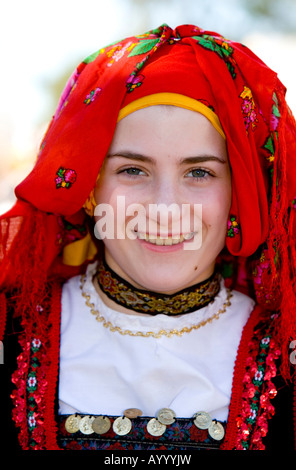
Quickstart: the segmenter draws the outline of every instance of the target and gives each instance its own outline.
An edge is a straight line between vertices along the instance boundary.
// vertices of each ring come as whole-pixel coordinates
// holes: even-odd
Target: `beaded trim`
[[[257,305],[244,330],[237,357],[234,374],[236,381],[234,380],[228,422],[232,424],[227,428],[227,437],[222,447],[229,450],[265,450],[264,439],[268,431],[268,422],[275,413],[275,409],[271,401],[278,394],[272,380],[277,374],[277,362],[281,354],[280,348],[272,337],[276,315],[264,311]]]
[[[14,406],[12,413],[12,417],[15,422],[16,426],[20,428],[19,439],[20,446],[24,450],[32,449],[37,450],[59,450],[56,442],[57,426],[55,420],[55,396],[58,377],[61,299],[61,286],[55,283],[50,289],[51,295],[35,307],[42,317],[42,325],[32,325],[26,321],[24,325],[24,334],[20,336],[19,341],[22,351],[17,360],[18,367],[12,376],[12,382],[15,386],[11,396]]]
[[[210,278],[189,288],[183,290],[171,295],[161,294],[139,289],[137,289],[118,275],[112,269],[108,267],[105,261],[102,259],[98,266],[97,272],[95,276],[101,289],[111,300],[124,307],[138,312],[152,315],[163,314],[170,316],[184,314],[192,312],[204,307],[214,300],[215,296],[219,293],[221,276],[215,272]]]

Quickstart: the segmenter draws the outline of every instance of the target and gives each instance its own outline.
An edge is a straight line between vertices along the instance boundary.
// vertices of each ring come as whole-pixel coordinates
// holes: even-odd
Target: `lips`
[[[163,246],[168,246],[177,245],[186,241],[190,240],[194,237],[195,233],[193,232],[187,234],[183,234],[176,236],[167,236],[166,238],[162,237],[159,235],[152,235],[144,233],[136,232],[135,233],[138,239],[143,240],[154,245]]]

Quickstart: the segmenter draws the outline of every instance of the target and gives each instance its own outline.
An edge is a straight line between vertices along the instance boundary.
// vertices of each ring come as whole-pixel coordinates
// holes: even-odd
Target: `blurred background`
[[[215,31],[228,38],[242,42],[249,47],[276,71],[288,90],[287,99],[292,111],[296,113],[296,0],[105,0],[2,0],[0,8],[1,25],[0,30],[1,65],[0,86],[0,214],[9,209],[14,203],[14,188],[32,168],[41,139],[54,112],[61,92],[68,77],[77,65],[91,53],[108,44],[130,35],[139,34],[165,23],[173,28],[184,23],[196,24],[204,29]]]

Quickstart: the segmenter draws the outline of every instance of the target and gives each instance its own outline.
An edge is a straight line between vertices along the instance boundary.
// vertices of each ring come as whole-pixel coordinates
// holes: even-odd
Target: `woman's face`
[[[103,165],[95,192],[97,205],[95,213],[96,226],[104,242],[106,261],[113,270],[136,287],[157,292],[173,293],[206,279],[213,273],[216,259],[225,244],[227,222],[231,201],[231,176],[225,141],[205,117],[196,112],[172,106],[152,106],[134,112],[120,121],[117,125],[113,140]]]

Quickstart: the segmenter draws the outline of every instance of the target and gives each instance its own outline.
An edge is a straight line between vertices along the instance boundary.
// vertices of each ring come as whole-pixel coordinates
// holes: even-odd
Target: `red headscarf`
[[[225,135],[232,174],[233,193],[226,244],[228,259],[238,261],[245,269],[246,260],[253,260],[249,279],[252,283],[250,294],[255,291],[259,302],[271,308],[281,310],[279,329],[286,347],[289,339],[296,336],[295,318],[296,313],[295,274],[296,265],[294,216],[296,204],[296,128],[294,119],[285,101],[285,89],[275,73],[269,68],[245,46],[228,40],[216,33],[202,30],[196,26],[184,25],[172,30],[166,24],[141,36],[128,38],[98,51],[81,63],[68,82],[58,107],[42,143],[36,163],[31,173],[16,189],[18,201],[14,208],[1,218],[4,260],[2,271],[2,282],[7,284],[9,279],[28,287],[28,294],[32,279],[41,285],[48,275],[69,277],[85,267],[68,268],[63,264],[61,255],[64,247],[87,236],[88,230],[85,213],[82,208],[96,182],[99,171],[112,139],[120,110],[131,102],[154,93],[174,93],[187,96],[203,103],[217,115]],[[237,285],[242,281],[232,270],[230,275]]]

